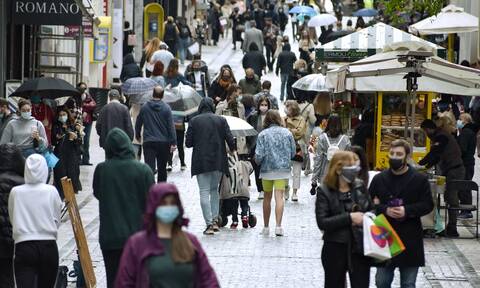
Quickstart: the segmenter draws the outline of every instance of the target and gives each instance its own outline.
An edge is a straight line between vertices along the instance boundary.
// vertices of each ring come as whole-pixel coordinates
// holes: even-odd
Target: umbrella
[[[80,96],[80,92],[76,88],[66,81],[58,78],[44,77],[29,80],[25,82],[9,96],[16,96],[24,98],[28,98],[34,95],[38,95],[44,98],[48,98],[53,99],[61,97],[70,96]]]
[[[309,28],[310,27],[314,27],[327,26],[329,25],[337,22],[337,18],[334,16],[330,14],[326,13],[318,15],[317,15],[310,19],[308,23]]]
[[[327,35],[324,41],[325,43],[329,43],[338,39],[339,38],[343,37],[352,33],[356,31],[340,30],[339,31],[335,31]]]
[[[181,84],[173,88],[169,88],[165,89],[163,100],[170,106],[174,115],[181,116],[187,116],[193,114],[197,111],[202,98],[192,87],[185,85]]]
[[[132,94],[128,96],[129,100],[129,103],[133,104],[137,104],[142,105],[152,99],[153,91],[153,89],[141,94]]]
[[[136,78],[131,78],[122,84],[122,92],[126,95],[135,95],[133,94],[141,95],[147,92],[152,91],[154,87],[159,86],[158,83],[153,80],[149,78],[139,77],[134,77]]]
[[[227,120],[227,124],[228,124],[233,136],[236,137],[241,137],[254,136],[258,134],[258,133],[249,123],[244,120],[243,119],[231,116],[221,115]]]
[[[327,77],[322,74],[310,74],[301,78],[295,82],[292,86],[292,88],[295,88],[299,90],[306,91],[327,92],[331,90],[327,88],[326,83],[326,78]]]
[[[360,17],[373,17],[378,15],[378,11],[374,9],[368,8],[364,8],[359,10],[355,12],[354,12],[353,16]]]
[[[294,14],[300,14],[315,15],[316,13],[316,12],[312,7],[306,6],[296,6],[289,10],[289,13]]]

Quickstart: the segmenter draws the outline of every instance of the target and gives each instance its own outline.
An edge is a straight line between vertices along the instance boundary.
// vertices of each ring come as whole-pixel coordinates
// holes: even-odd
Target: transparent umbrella
[[[193,114],[197,111],[202,98],[192,87],[185,85],[181,84],[173,88],[166,88],[164,92],[164,96],[163,101],[168,104],[171,108],[174,115],[183,116],[187,116]]]
[[[233,136],[236,137],[241,137],[254,136],[258,134],[258,133],[249,123],[244,120],[243,119],[231,116],[221,115],[227,120],[227,124],[228,124]]]
[[[304,91],[328,92],[330,91],[326,84],[326,78],[327,77],[322,74],[310,74],[301,78],[295,82],[292,86],[292,88],[293,88]]]

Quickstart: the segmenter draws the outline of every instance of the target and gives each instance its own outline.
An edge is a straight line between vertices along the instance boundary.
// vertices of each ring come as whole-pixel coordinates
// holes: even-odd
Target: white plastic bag
[[[364,214],[363,223],[363,235],[364,255],[379,260],[383,261],[391,259],[391,255],[388,242],[388,232],[382,227],[376,226],[373,221],[376,216],[372,213],[368,212]]]

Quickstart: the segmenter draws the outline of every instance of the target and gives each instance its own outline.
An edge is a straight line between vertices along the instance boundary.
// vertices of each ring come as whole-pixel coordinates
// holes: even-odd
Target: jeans
[[[115,249],[113,250],[102,250],[103,259],[104,259],[105,270],[107,281],[107,287],[109,288],[113,288],[114,286],[122,254],[123,250],[124,249]]]
[[[145,163],[151,168],[154,173],[156,169],[158,174],[157,177],[157,182],[166,182],[167,178],[167,174],[166,167],[170,154],[170,144],[163,142],[143,142],[144,157]]]
[[[84,132],[85,134],[83,140],[83,147],[82,160],[82,164],[87,164],[90,162],[89,147],[90,138],[92,127],[92,123],[88,124],[85,124],[84,128]]]
[[[219,195],[218,188],[222,174],[222,172],[218,171],[212,171],[197,175],[197,180],[199,188],[200,196],[200,202],[202,210],[203,216],[207,226],[213,224],[213,220],[217,218],[219,213]]]
[[[388,267],[381,267],[377,268],[375,280],[377,288],[390,288],[394,278],[395,267],[386,266]],[[416,288],[416,280],[418,272],[419,267],[403,267],[399,268],[400,272],[400,288]]]
[[[283,73],[281,73],[281,89],[280,100],[283,101],[284,101],[285,97],[285,92],[287,87],[288,77],[289,79],[289,74]]]
[[[181,130],[176,130],[177,144],[177,149],[181,164],[181,166],[186,166],[185,162],[184,143],[184,135],[185,131],[183,129]],[[169,156],[168,164],[170,165],[174,164],[172,163],[173,157],[173,153],[170,153],[170,158]]]
[[[15,244],[14,269],[16,287],[20,288],[43,287],[54,287],[56,280],[59,261],[59,256],[56,241],[52,240],[38,240],[34,241],[26,241]]]
[[[186,37],[188,38],[179,38],[178,46],[178,50],[179,54],[180,62],[183,64],[187,56],[187,51],[188,45],[190,41],[190,38]]]

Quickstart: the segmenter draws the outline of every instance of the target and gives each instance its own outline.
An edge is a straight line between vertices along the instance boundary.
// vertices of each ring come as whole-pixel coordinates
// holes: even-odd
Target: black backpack
[[[173,24],[167,23],[165,27],[165,31],[164,40],[167,41],[172,41],[176,40],[176,35],[175,26]]]
[[[190,35],[188,27],[184,25],[183,24],[180,28],[180,38],[183,38],[184,39],[189,37]]]

